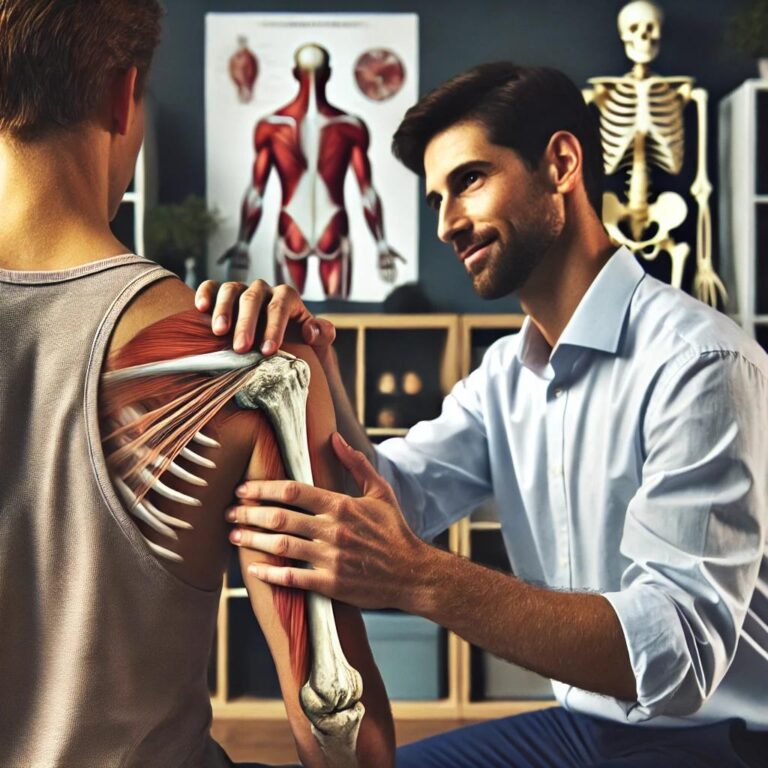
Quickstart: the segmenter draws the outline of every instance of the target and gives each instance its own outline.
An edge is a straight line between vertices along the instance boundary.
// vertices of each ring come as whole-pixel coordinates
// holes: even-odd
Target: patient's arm
[[[381,678],[372,656],[359,610],[336,602],[334,611],[344,654],[351,665],[360,672],[363,679],[363,702],[366,712],[358,735],[357,750],[360,765],[369,768],[394,765],[394,731],[389,704]],[[305,766],[322,766],[326,764],[299,704],[299,690],[306,678],[305,673],[296,674],[297,669],[306,670],[306,665],[291,663],[290,645],[291,641],[274,608],[272,596],[274,588],[247,574],[247,568],[250,563],[269,560],[269,555],[241,547],[240,552],[241,568],[254,611],[265,635],[275,661],[286,707],[301,760]],[[343,487],[340,467],[330,444],[330,436],[335,430],[335,421],[330,394],[322,369],[310,347],[297,344],[285,344],[282,349],[305,360],[310,366],[311,374],[307,410],[307,430],[315,485],[335,490]],[[270,458],[276,456],[277,448],[267,448],[267,438],[261,436],[261,448],[255,449],[245,479],[283,478],[282,465],[278,468]],[[303,606],[303,593],[296,593]]]
[[[206,481],[207,485],[192,487],[187,481],[163,475],[163,482],[183,493],[193,495],[201,502],[199,506],[179,504],[150,491],[149,497],[163,512],[189,524],[190,528],[178,530],[174,542],[140,522],[136,522],[146,539],[181,556],[181,562],[163,561],[163,565],[186,582],[203,589],[215,589],[220,583],[228,549],[224,510],[233,500],[233,488],[244,478],[275,478],[284,476],[275,437],[262,412],[240,410],[231,402],[202,431],[217,441],[221,447],[194,446],[194,452],[216,463],[216,469],[198,467],[180,458],[178,463]],[[357,744],[360,765],[373,768],[394,765],[394,731],[387,698],[368,645],[359,611],[339,604],[335,608],[340,639],[348,661],[362,674],[364,690],[362,701],[366,709]],[[272,588],[246,575],[247,565],[258,557],[254,552],[240,552],[244,575],[253,607],[273,655],[298,751],[306,766],[326,765],[299,704],[298,691],[304,681],[302,663],[291,664],[290,645],[284,622],[280,618]],[[341,488],[338,466],[328,440],[335,426],[330,397],[322,370],[309,347],[293,346],[285,349],[307,360],[312,370],[308,407],[308,429],[315,484],[334,489]],[[109,352],[114,353],[133,341],[152,324],[192,307],[192,292],[177,281],[165,280],[144,291],[123,314],[113,336]],[[302,593],[295,600],[303,603]]]

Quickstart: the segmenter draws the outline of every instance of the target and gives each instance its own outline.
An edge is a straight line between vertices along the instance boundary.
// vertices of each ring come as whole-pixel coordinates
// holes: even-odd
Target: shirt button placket
[[[551,390],[552,394],[548,410],[548,441],[550,498],[552,504],[555,550],[553,557],[559,584],[571,586],[569,547],[569,534],[567,516],[567,503],[565,491],[563,456],[565,409],[567,400],[565,388],[558,384]]]

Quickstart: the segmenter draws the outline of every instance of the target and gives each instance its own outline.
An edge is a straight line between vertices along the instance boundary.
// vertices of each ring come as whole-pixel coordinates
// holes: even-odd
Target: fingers
[[[257,327],[265,302],[269,301],[273,290],[264,280],[256,280],[239,295],[238,318],[235,326],[233,347],[235,351],[240,353],[249,351],[253,347]],[[276,351],[276,348],[268,352],[261,350],[265,355]]]
[[[213,305],[213,300],[219,287],[219,282],[212,280],[206,280],[199,285],[196,291],[195,298],[195,305],[197,310],[201,312],[206,312],[210,310]]]
[[[266,310],[266,325],[263,336],[263,341],[260,351],[264,354],[270,354],[278,349],[282,345],[288,323],[292,321],[298,324],[301,328],[303,338],[313,345],[317,336],[317,322],[306,307],[295,289],[286,285],[280,285],[273,289],[272,296]]]
[[[294,321],[302,326],[302,332],[307,334],[316,341],[320,336],[317,322],[306,308],[296,290],[289,286],[283,285],[272,287],[262,280],[256,280],[240,294],[238,318],[235,330],[233,348],[238,352],[244,352],[253,348],[260,322],[265,323],[264,330],[258,337],[260,341],[259,350],[264,356],[273,354],[282,346],[288,322]],[[242,284],[235,284],[242,290]],[[229,284],[224,284],[220,292]],[[223,306],[228,309],[228,303]],[[303,328],[308,325],[306,332]]]
[[[212,314],[212,330],[215,335],[225,335],[229,330],[233,319],[235,303],[238,297],[246,288],[245,284],[234,282],[225,282],[220,286],[216,295],[215,305]]]
[[[316,562],[319,554],[319,546],[314,542],[284,534],[278,534],[251,530],[246,528],[235,528],[230,534],[230,541],[238,546],[280,557],[309,562]]]
[[[389,485],[368,460],[363,453],[352,448],[337,431],[332,437],[332,445],[337,456],[343,465],[351,474],[365,496],[373,496],[395,504],[394,493]]]
[[[256,527],[279,533],[286,533],[303,537],[309,539],[315,539],[321,536],[323,528],[322,523],[314,516],[286,509],[281,507],[261,506],[238,506],[230,508],[227,512],[226,518],[229,522],[244,526]]]
[[[388,257],[386,259],[382,258],[379,264],[380,277],[386,282],[394,282],[396,275],[396,267],[393,260]]]
[[[322,594],[328,594],[328,577],[322,571],[304,568],[275,566],[264,564],[253,564],[248,567],[248,574],[266,583],[274,585],[313,591]]]
[[[266,325],[260,350],[264,354],[270,354],[280,348],[283,342],[286,329],[289,321],[293,319],[300,323],[311,316],[296,292],[287,286],[277,286],[267,307],[266,320]]]
[[[245,505],[249,502],[269,502],[275,504],[297,507],[312,514],[320,514],[331,509],[338,507],[344,496],[335,492],[290,480],[251,480],[244,483],[236,489],[236,495]]]
[[[396,251],[390,248],[386,253],[380,254],[379,263],[380,275],[385,282],[394,282],[397,276],[397,260],[401,261],[402,263],[406,263],[406,259]]]
[[[301,327],[302,338],[305,343],[311,346],[315,343],[320,333],[318,322],[313,319],[305,322]]]
[[[263,280],[256,280],[249,286],[232,281],[222,283],[212,280],[206,280],[198,287],[195,298],[196,308],[202,312],[213,310],[212,330],[217,335],[225,335],[232,326],[237,306],[237,319],[234,329],[233,349],[241,354],[252,349],[256,340],[259,323],[265,323],[263,334],[260,334],[260,353],[270,356],[282,346],[288,324],[291,320],[300,326],[303,340],[318,350],[329,347],[335,339],[336,329],[330,321],[313,317],[294,288],[282,285],[273,288]]]

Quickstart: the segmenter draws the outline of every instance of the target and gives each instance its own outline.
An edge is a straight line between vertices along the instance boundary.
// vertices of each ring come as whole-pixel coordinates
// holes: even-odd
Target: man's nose
[[[444,201],[439,210],[437,233],[439,239],[444,242],[449,243],[453,241],[457,234],[466,230],[471,227],[471,223],[462,205],[451,201]]]

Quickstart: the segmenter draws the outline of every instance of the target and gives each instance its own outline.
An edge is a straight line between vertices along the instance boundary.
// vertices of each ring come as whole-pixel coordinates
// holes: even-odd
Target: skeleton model
[[[256,157],[251,181],[243,199],[237,243],[219,259],[219,263],[228,260],[228,279],[247,281],[249,264],[248,245],[262,217],[263,197],[271,168],[276,168],[281,183],[282,199],[275,245],[276,280],[291,285],[303,294],[309,255],[316,255],[320,262],[320,277],[326,297],[348,298],[351,278],[351,251],[348,235],[348,219],[344,204],[344,182],[348,166],[353,169],[360,188],[366,222],[376,242],[380,277],[387,282],[395,282],[397,260],[405,260],[387,244],[384,234],[382,205],[371,181],[371,167],[367,156],[369,133],[363,121],[331,105],[326,99],[325,88],[331,72],[328,52],[318,45],[308,44],[296,50],[294,74],[299,83],[299,91],[293,101],[257,124],[255,134]]]
[[[623,77],[597,77],[589,80],[593,87],[584,91],[585,99],[598,107],[606,175],[614,174],[627,167],[630,171],[626,205],[610,191],[603,196],[603,220],[607,231],[617,245],[623,245],[648,260],[655,259],[661,251],[668,252],[672,262],[671,284],[681,288],[684,266],[691,247],[686,243],[677,243],[670,233],[686,219],[687,205],[681,196],[671,191],[663,192],[652,202],[649,196],[650,164],[674,176],[680,173],[684,157],[683,109],[691,101],[695,102],[697,113],[697,171],[690,190],[696,201],[698,209],[696,236],[696,270],[693,287],[696,297],[716,307],[719,296],[727,302],[725,287],[713,269],[711,254],[711,221],[708,201],[712,188],[706,173],[707,93],[688,77],[661,77],[649,72],[649,64],[658,54],[663,14],[657,6],[644,0],[638,0],[625,6],[618,15],[618,27],[628,57],[634,64],[632,71]]]
[[[233,397],[240,408],[264,410],[275,430],[288,477],[312,485],[305,416],[309,381],[309,365],[282,351],[267,359],[254,352],[242,356],[226,349],[108,370],[102,377],[103,388],[101,414],[109,432],[104,438],[114,484],[131,514],[164,536],[176,539],[175,529],[191,527],[186,522],[165,514],[146,498],[149,491],[182,504],[200,506],[195,496],[168,487],[160,478],[166,471],[197,487],[206,482],[175,463],[179,456],[196,465],[212,468],[216,465],[187,447],[190,442],[216,448],[220,445],[199,430]],[[310,661],[309,676],[300,691],[301,704],[330,766],[337,768],[356,768],[356,739],[364,713],[361,677],[343,656],[330,599],[308,592],[307,603]],[[148,412],[140,403],[163,385],[174,394],[169,402]],[[180,561],[179,555],[143,537],[149,547],[159,557]]]

